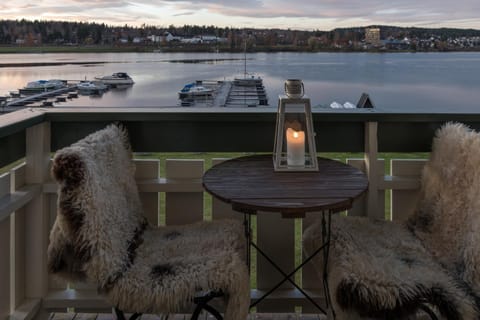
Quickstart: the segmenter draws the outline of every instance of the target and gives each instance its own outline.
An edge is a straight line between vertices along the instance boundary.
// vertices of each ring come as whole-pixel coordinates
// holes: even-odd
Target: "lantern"
[[[316,155],[315,136],[312,119],[310,99],[302,94],[301,97],[291,97],[284,95],[279,96],[274,147],[273,158],[275,171],[318,171],[318,164]]]

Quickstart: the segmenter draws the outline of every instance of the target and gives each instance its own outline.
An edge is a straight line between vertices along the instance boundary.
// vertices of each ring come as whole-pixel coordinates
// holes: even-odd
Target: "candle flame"
[[[300,137],[299,136],[299,133],[296,131],[293,132],[293,137],[296,138]]]

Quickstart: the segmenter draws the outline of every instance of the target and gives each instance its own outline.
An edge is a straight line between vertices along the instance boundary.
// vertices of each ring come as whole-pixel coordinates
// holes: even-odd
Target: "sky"
[[[52,20],[106,23],[110,25],[122,25],[139,26],[143,24],[160,27],[191,25],[214,25],[220,27],[251,28],[276,28],[302,30],[329,30],[339,27],[352,27],[374,25],[389,25],[409,27],[444,27],[480,29],[480,0],[325,0],[120,0],[2,0],[0,4],[0,19]]]

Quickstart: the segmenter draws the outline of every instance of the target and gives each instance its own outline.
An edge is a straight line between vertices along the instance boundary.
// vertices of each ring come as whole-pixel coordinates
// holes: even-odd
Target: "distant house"
[[[215,36],[209,35],[201,35],[202,43],[225,43],[229,40],[227,38],[223,38]]]
[[[182,38],[177,36],[172,35],[170,32],[164,32],[163,36],[162,37],[163,39],[161,40],[167,42],[176,41],[181,41]]]
[[[180,40],[182,43],[191,44],[197,44],[202,43],[202,41],[201,37],[197,36],[198,37],[188,38],[183,38]]]
[[[397,39],[389,39],[382,41],[385,48],[391,50],[406,50],[410,48],[410,41],[406,39],[399,40]]]
[[[151,42],[156,43],[162,42],[163,37],[158,35],[150,35],[148,38]]]
[[[183,43],[196,44],[202,44],[221,43],[225,43],[229,40],[227,38],[223,38],[215,36],[207,35],[200,35],[202,36],[197,36],[190,38],[185,38],[181,39],[182,44]]]

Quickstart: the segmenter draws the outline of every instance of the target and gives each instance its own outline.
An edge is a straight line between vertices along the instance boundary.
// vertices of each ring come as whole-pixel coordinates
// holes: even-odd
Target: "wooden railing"
[[[41,318],[49,312],[73,308],[77,311],[96,311],[110,308],[90,285],[59,281],[48,274],[46,266],[46,253],[49,231],[55,217],[56,185],[51,181],[49,171],[51,153],[112,122],[122,122],[128,129],[134,151],[143,153],[156,152],[271,152],[273,145],[275,110],[261,109],[249,110],[217,109],[58,109],[41,110],[26,109],[0,117],[0,167],[17,163],[0,175],[0,319],[9,316],[19,319]],[[389,192],[391,218],[402,221],[413,209],[418,192],[420,172],[425,160],[392,159],[389,172],[385,172],[385,161],[379,158],[379,152],[429,152],[434,131],[446,121],[460,121],[480,129],[480,114],[422,114],[386,113],[375,110],[324,110],[313,113],[318,152],[361,152],[361,159],[348,159],[349,163],[364,170],[369,178],[369,192],[347,213],[385,219],[385,193]],[[228,217],[243,219],[241,215],[219,201],[205,197],[201,182],[206,163],[202,159],[182,160],[169,159],[163,164],[157,159],[137,159],[137,181],[147,217],[152,224],[183,224],[204,219],[205,199],[212,202],[209,215],[213,219]],[[256,237],[258,245],[275,257],[285,270],[293,268],[301,248],[300,241],[301,231],[315,219],[317,215],[313,213],[301,220],[281,219],[280,215],[259,215],[256,220]],[[284,285],[278,292],[258,306],[258,312],[292,312],[299,305],[305,313],[314,311],[308,301],[304,300],[290,285]],[[271,287],[279,275],[263,260],[258,258],[251,276],[256,280],[252,298]],[[306,266],[300,280],[304,289],[321,298],[321,284],[312,267]]]

